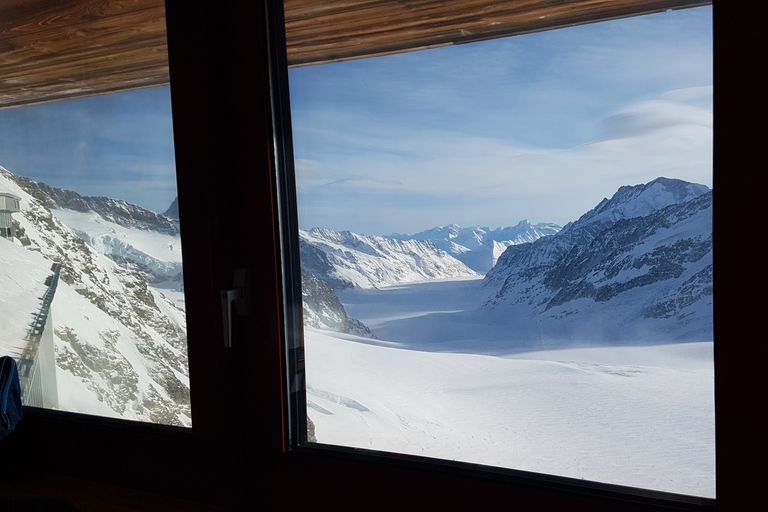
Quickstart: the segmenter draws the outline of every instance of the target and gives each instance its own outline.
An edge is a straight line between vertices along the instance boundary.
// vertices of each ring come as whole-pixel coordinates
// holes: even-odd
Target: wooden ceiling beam
[[[505,1],[467,0],[448,2],[441,0],[287,0],[285,13],[288,65],[299,66],[341,61],[465,43],[638,15],[710,4],[710,0],[509,0]]]
[[[1,0],[0,5],[0,108],[169,84],[164,0]],[[709,4],[710,0],[389,0],[284,0],[288,65],[300,66],[363,58],[494,38],[673,9]]]
[[[169,79],[164,0],[3,0],[0,4],[0,108],[31,104],[159,85],[168,85]]]

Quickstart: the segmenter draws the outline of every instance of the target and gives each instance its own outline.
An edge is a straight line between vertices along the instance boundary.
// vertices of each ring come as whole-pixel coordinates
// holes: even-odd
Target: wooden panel
[[[346,60],[463,43],[604,20],[662,11],[669,9],[709,4],[712,1],[692,0],[514,0],[504,1],[474,0],[453,1],[437,0],[286,0],[285,12],[288,62],[290,66],[296,66]]]
[[[0,5],[0,107],[4,107],[70,98],[169,83],[164,0],[3,0]]]
[[[0,108],[169,84],[164,0],[0,0]],[[285,0],[287,53],[289,66],[299,66],[360,58],[455,44],[677,8],[708,4],[710,0],[417,0]]]

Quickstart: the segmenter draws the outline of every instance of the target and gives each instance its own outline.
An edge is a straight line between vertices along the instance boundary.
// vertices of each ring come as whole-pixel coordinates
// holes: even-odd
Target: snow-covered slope
[[[41,303],[40,298],[46,290],[45,280],[51,273],[51,262],[39,253],[29,251],[7,239],[0,237],[0,307],[0,355],[10,355],[18,359],[27,343],[24,338],[28,333],[33,315],[39,310]]]
[[[708,341],[712,339],[712,193],[705,186],[660,178],[648,184],[622,188],[609,200],[604,200],[595,208],[564,228],[556,235],[525,244],[508,248],[485,278],[487,286],[497,291],[485,306],[503,310],[518,323],[519,337],[538,340],[550,338],[586,340],[695,340]]]
[[[429,241],[409,240],[403,241],[377,236],[368,236],[345,231],[341,232],[317,228],[306,231],[300,230],[301,260],[302,268],[336,288],[354,287],[367,288],[437,279],[477,276],[477,273]]]
[[[171,221],[124,202],[102,198],[94,202],[98,210],[73,211],[61,209],[63,196],[84,208],[92,202],[74,193],[62,191],[49,195],[51,188],[15,175],[0,166],[0,189],[21,197],[21,211],[12,215],[18,231],[14,242],[0,240],[0,260],[6,265],[25,251],[31,255],[27,273],[61,262],[60,280],[51,308],[56,358],[60,409],[177,425],[191,425],[186,346],[186,325],[182,302],[178,302],[179,292],[164,293],[162,286],[155,288],[149,285],[155,279],[176,276],[180,270],[178,227]],[[3,313],[24,318],[31,313],[23,300],[7,305]],[[107,237],[121,241],[123,248],[133,247],[119,254],[98,241]],[[169,272],[158,273],[159,261],[164,263]],[[77,231],[68,226],[67,221],[76,224]]]
[[[556,234],[562,227],[552,223],[545,223],[531,224],[528,220],[523,220],[514,226],[492,229],[481,226],[462,228],[455,224],[434,228],[412,235],[393,234],[389,238],[400,240],[415,240],[430,241],[477,272],[484,273],[491,269],[495,264],[498,258],[508,246],[534,241],[544,236]]]

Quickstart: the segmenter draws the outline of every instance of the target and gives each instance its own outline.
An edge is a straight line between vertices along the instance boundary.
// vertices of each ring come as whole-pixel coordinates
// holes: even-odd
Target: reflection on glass
[[[0,110],[0,289],[0,352],[17,358],[25,405],[181,426],[191,426],[183,287],[169,88],[163,87],[11,109]]]
[[[714,497],[712,189],[712,83],[711,8],[698,8],[441,49],[290,70],[303,283],[308,415],[311,441],[476,463],[706,497]]]

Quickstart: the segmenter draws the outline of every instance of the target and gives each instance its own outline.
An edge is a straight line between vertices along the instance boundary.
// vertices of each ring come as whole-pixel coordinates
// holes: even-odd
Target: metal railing
[[[22,401],[23,405],[42,407],[47,406],[45,388],[49,386],[55,387],[55,372],[51,375],[45,375],[41,369],[40,360],[41,341],[46,334],[50,333],[50,315],[51,305],[57,288],[61,267],[61,263],[54,263],[51,268],[53,274],[48,276],[45,281],[47,288],[41,299],[40,309],[35,313],[28,332],[25,338],[27,344],[18,361],[18,369],[21,387]],[[46,354],[51,358],[54,354]]]

